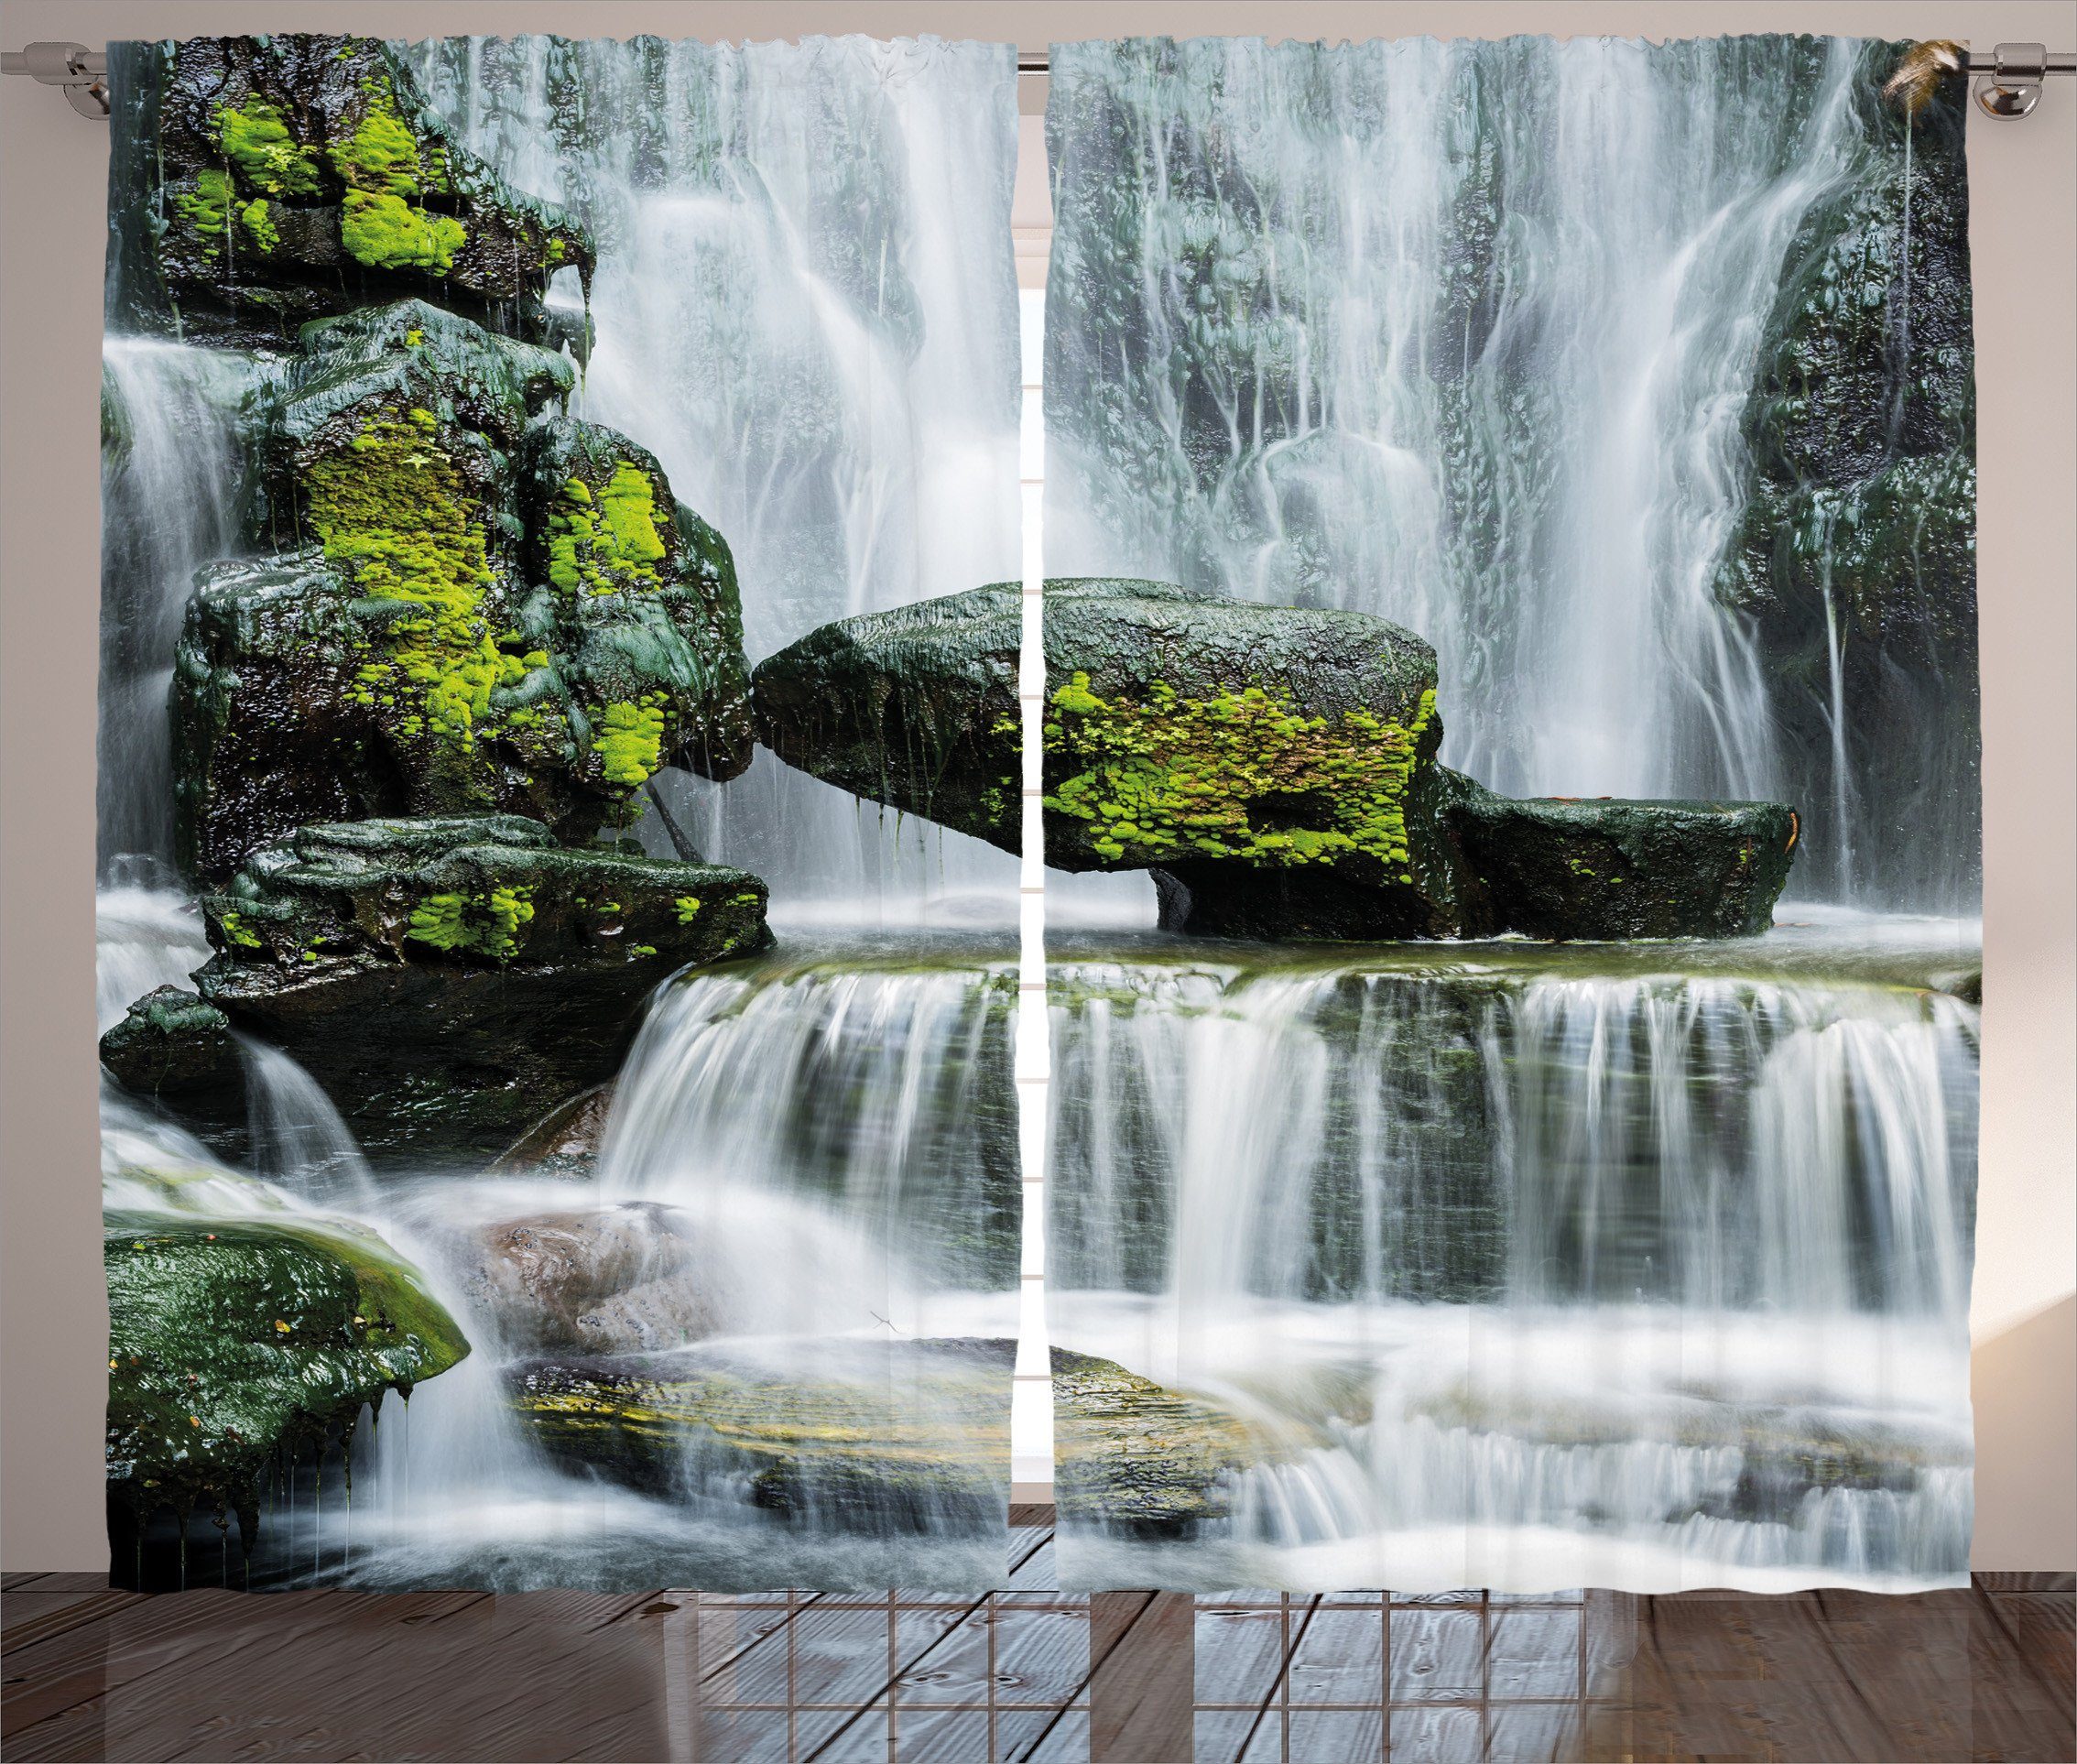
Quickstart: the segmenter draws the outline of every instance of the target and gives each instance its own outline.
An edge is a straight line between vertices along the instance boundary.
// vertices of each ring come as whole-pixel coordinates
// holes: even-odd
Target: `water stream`
[[[1425,953],[1151,952],[1055,955],[1050,1330],[1055,1344],[1105,1357],[1245,1416],[1262,1443],[1212,1542],[1190,1553],[1086,1528],[1062,1544],[1063,1572],[1114,1585],[1158,1571],[1200,1584],[1453,1586],[1796,1584],[1812,1576],[1891,1585],[1962,1573],[1969,1525],[1967,1317],[1974,1170],[1977,1010],[1952,993],[1971,959],[1973,927],[1838,918],[1753,944],[1554,950],[1505,943]]]

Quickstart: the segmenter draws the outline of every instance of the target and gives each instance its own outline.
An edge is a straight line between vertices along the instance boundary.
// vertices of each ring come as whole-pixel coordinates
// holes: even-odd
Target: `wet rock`
[[[1446,823],[1463,855],[1469,881],[1462,890],[1467,935],[1516,931],[1537,937],[1575,940],[1751,936],[1767,930],[1794,860],[1800,827],[1796,812],[1778,803],[1504,799],[1465,780],[1447,810]]]
[[[595,256],[589,233],[558,208],[513,190],[428,110],[412,73],[385,44],[367,38],[302,34],[200,38],[134,49],[119,60],[132,178],[117,182],[122,251],[115,285],[126,328],[165,331],[195,341],[277,348],[306,320],[418,292],[512,334],[541,340],[551,332],[544,299],[551,276],[568,267],[588,279]]]
[[[614,431],[555,416],[571,384],[568,362],[412,300],[311,325],[260,417],[258,537],[272,553],[216,566],[201,576],[177,648],[173,703],[177,846],[184,868],[220,880],[259,846],[314,820],[495,811],[531,813],[574,840],[636,817],[642,786],[664,765],[687,764],[724,778],[748,763],[751,735],[736,585],[725,542],[674,500],[652,455]]]
[[[506,1352],[604,1355],[680,1346],[724,1332],[740,1276],[701,1248],[693,1219],[676,1208],[641,1203],[610,1208],[543,1214],[495,1223],[477,1230],[462,1262],[461,1282],[473,1302],[492,1317]]]
[[[613,1087],[602,1084],[567,1101],[530,1127],[487,1168],[485,1174],[537,1174],[560,1177],[588,1177],[592,1172],[612,1104]]]
[[[310,826],[256,855],[225,889],[203,897],[206,928],[218,953],[196,978],[201,996],[237,1024],[290,1054],[315,1076],[371,1155],[401,1150],[492,1152],[550,1108],[614,1075],[650,991],[676,968],[758,951],[767,944],[765,884],[744,871],[647,859],[614,849],[561,847],[541,824],[510,815],[377,821]]]
[[[101,1037],[100,1056],[104,1068],[127,1090],[137,1096],[165,1096],[183,1109],[232,1117],[244,1113],[244,1069],[226,1016],[193,993],[168,985],[132,1003],[125,1018]]]
[[[343,1222],[285,1218],[182,1218],[157,1212],[110,1213],[103,1247],[111,1314],[107,1472],[112,1497],[142,1520],[158,1508],[238,1513],[247,1549],[254,1539],[258,1486],[280,1454],[319,1448],[391,1388],[404,1391],[453,1366],[470,1351],[461,1331],[411,1268],[374,1234]]]
[[[1157,1384],[1107,1360],[1055,1347],[1051,1354],[1055,1426],[1055,1497],[1062,1520],[1147,1538],[1189,1537],[1205,1522],[1229,1517],[1233,1478],[1248,1466],[1282,1456],[1279,1447],[1232,1412]]]
[[[1017,680],[1023,600],[1018,583],[1000,583],[824,625],[758,665],[753,683],[760,738],[788,763],[855,793],[1017,852],[1020,835],[1020,739]]]
[[[865,1531],[975,1532],[1002,1525],[1008,1495],[1012,1342],[934,1338],[903,1342],[793,1341],[780,1367],[737,1350],[705,1349],[594,1360],[540,1362],[521,1369],[511,1384],[511,1404],[537,1442],[558,1461],[659,1492],[698,1491],[832,1528]]]
[[[1746,615],[1771,691],[1789,794],[1811,806],[1832,800],[1834,737],[1843,743],[1854,795],[1842,805],[1852,825],[1814,824],[1810,858],[1822,879],[1895,901],[1949,909],[1973,904],[1980,876],[1980,762],[1975,526],[1974,414],[1963,79],[1941,81],[1914,120],[1882,102],[1878,92],[1908,45],[1865,43],[1854,78],[1854,135],[1869,162],[1811,208],[1788,253],[1743,426],[1749,473],[1741,517],[1719,574],[1718,594]]]

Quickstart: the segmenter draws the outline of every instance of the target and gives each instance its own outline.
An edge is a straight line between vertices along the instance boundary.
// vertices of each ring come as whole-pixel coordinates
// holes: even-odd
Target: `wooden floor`
[[[665,1590],[622,1595],[115,1594],[94,1573],[5,1576],[4,1746],[7,1759],[706,1759],[717,1764],[782,1764],[796,1759],[960,1764],[1014,1759],[1052,1764],[1506,1759],[2077,1760],[2071,1576],[1984,1576],[1973,1590],[1907,1598],[1828,1593],[1788,1596],[1568,1595],[1196,1598],[1138,1592],[1078,1597],[1053,1591],[1048,1508],[1021,1509],[1008,1584],[986,1598],[779,1594],[734,1597]]]

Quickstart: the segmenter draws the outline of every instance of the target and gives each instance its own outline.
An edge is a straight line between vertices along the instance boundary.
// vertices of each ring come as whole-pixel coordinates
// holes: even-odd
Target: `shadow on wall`
[[[1971,1359],[1977,1437],[1991,1448],[1981,1452],[1975,1470],[1975,1525],[1972,1565],[1977,1572],[2077,1570],[2077,1513],[2059,1493],[2077,1455],[2077,1294],[2072,1294],[1974,1347]]]

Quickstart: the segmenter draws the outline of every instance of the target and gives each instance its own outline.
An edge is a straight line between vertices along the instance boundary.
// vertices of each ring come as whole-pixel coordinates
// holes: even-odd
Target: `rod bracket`
[[[2002,120],[2013,120],[2030,114],[2040,99],[2043,82],[2050,72],[2067,72],[2072,57],[2051,57],[2041,43],[1999,43],[1992,52],[1988,69],[1982,68],[1982,57],[1971,55],[1971,70],[1978,71],[1973,89],[1975,103],[1985,114]]]
[[[80,114],[97,120],[106,120],[111,111],[105,81],[106,56],[75,42],[35,42],[22,50],[0,54],[0,73],[27,75],[41,83],[61,88],[71,106]]]

